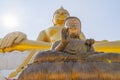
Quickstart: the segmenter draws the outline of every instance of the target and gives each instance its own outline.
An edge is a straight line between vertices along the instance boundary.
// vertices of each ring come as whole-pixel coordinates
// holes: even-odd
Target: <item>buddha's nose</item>
[[[64,13],[59,14],[62,15],[64,15]]]

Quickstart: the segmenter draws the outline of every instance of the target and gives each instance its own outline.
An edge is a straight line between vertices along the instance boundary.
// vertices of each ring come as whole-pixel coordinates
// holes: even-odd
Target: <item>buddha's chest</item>
[[[53,42],[54,42],[60,39],[61,29],[62,28],[51,28],[53,29],[49,29],[47,32],[47,35],[52,43]]]

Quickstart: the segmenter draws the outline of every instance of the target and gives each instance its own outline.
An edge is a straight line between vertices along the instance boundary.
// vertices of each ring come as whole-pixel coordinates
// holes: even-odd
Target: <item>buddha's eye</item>
[[[64,14],[67,14],[65,11]]]
[[[56,12],[58,14],[61,12]]]

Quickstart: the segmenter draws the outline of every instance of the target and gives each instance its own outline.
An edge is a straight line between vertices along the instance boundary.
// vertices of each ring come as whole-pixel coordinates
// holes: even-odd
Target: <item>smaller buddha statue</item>
[[[68,17],[67,19],[66,17],[65,24],[64,23],[65,27],[63,27],[61,32],[61,36],[60,40],[55,42],[52,47],[53,50],[64,52],[72,54],[83,53],[85,53],[90,52],[95,50],[93,49],[92,45],[94,42],[94,40],[93,39],[81,40],[81,37],[79,36],[81,32],[81,21],[76,17]]]

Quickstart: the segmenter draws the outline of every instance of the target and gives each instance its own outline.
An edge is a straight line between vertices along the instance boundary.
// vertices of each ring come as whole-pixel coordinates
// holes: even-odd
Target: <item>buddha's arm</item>
[[[28,39],[27,38],[26,34],[22,33],[23,32],[15,31],[17,32],[13,32],[9,33],[2,38],[2,40],[0,40],[0,48],[4,49],[9,47],[13,47],[11,46],[16,45],[20,43],[24,40]]]
[[[7,46],[8,44],[6,46],[6,43],[10,43],[11,45],[13,41],[14,43],[14,39],[13,35],[16,36],[17,36],[17,40],[25,39],[24,38],[24,36],[25,34],[19,32],[19,34],[18,34],[14,33],[16,34],[11,33],[4,38],[0,40],[0,47],[3,46],[5,46],[6,48],[0,48],[0,52],[6,52],[7,50],[7,52],[15,50],[23,51],[24,50],[30,50],[34,49],[37,50],[35,49],[40,50],[47,50],[49,48],[50,50],[51,43],[49,39],[49,36],[47,36],[45,31],[41,31],[37,39],[37,41],[25,40],[21,41],[20,40],[18,44],[14,44],[13,45],[9,47],[10,46],[7,47]],[[9,39],[6,39],[7,36]],[[50,47],[45,47],[48,46]]]
[[[120,53],[120,41],[98,41],[96,42],[95,42],[94,46],[93,44],[95,51],[100,52],[109,52]]]
[[[18,45],[14,45],[14,46],[3,49],[0,48],[0,52],[9,52],[15,50],[21,51],[28,50],[46,50],[50,49],[51,45],[51,43],[48,43],[40,41],[24,40],[23,42],[22,42]]]
[[[56,51],[63,51],[65,48],[67,44],[68,43],[64,43],[60,42],[59,43],[55,48]]]
[[[68,43],[69,42],[68,29],[64,28],[62,28],[61,34],[61,38],[59,43],[55,48],[56,51],[63,51]]]
[[[51,37],[47,35],[45,30],[44,30],[40,32],[38,36],[37,41],[40,41],[49,43],[50,41],[49,37],[50,38]]]
[[[55,50],[56,46],[58,46],[58,45],[60,42],[61,41],[57,41],[53,43],[51,47],[51,50]]]

